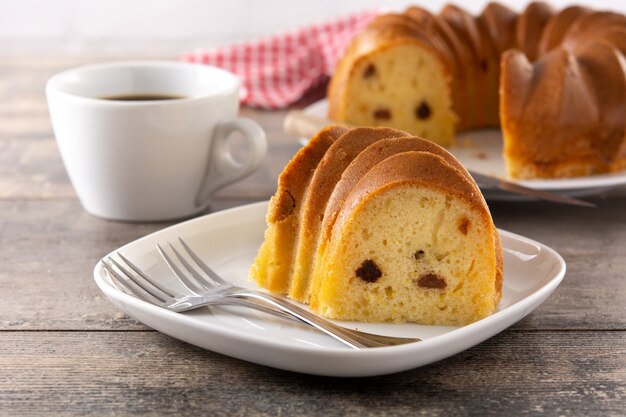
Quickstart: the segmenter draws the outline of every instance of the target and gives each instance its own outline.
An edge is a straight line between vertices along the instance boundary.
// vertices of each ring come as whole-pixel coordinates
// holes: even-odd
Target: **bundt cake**
[[[385,14],[374,19],[369,26],[355,37],[338,64],[328,90],[330,119],[361,126],[388,126],[402,129],[445,146],[453,145],[455,132],[501,125],[504,138],[504,156],[509,175],[514,178],[556,178],[617,171],[626,168],[626,100],[626,17],[618,13],[594,11],[573,5],[558,12],[545,3],[533,2],[519,14],[497,3],[491,3],[476,18],[457,6],[447,5],[436,15],[418,7],[411,7],[401,14]]]
[[[475,321],[492,313],[499,302],[502,282],[502,257],[499,238],[485,202],[470,175],[450,153],[432,142],[388,128],[357,128],[347,131],[330,126],[317,135],[297,153],[280,176],[278,191],[272,198],[267,218],[268,228],[258,256],[250,270],[250,275],[260,286],[309,304],[313,310],[330,318],[365,321],[414,322],[427,324],[458,325]],[[295,176],[295,168],[307,166],[307,170],[298,181],[298,198],[289,198],[290,204],[280,203],[288,177]],[[297,225],[288,228],[292,240],[277,237],[276,212],[288,213]],[[326,147],[318,145],[330,133],[345,132]],[[276,263],[281,263],[280,278],[276,273]],[[280,285],[270,283],[270,270],[275,276],[274,281]]]

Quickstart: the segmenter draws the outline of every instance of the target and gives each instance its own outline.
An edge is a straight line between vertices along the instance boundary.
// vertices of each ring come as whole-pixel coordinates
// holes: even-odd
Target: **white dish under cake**
[[[356,351],[345,347],[333,339],[309,328],[248,309],[236,307],[207,308],[181,314],[172,312],[144,302],[119,290],[112,285],[100,262],[95,266],[94,275],[96,283],[111,302],[129,315],[155,330],[200,347],[247,361],[282,369],[311,374],[349,377],[382,375],[411,369],[443,359],[469,348],[491,337],[522,319],[540,305],[555,289],[564,277],[566,267],[562,258],[552,249],[542,244],[508,232],[501,231],[504,259],[503,297],[496,313],[480,321],[461,327],[448,327],[411,324],[380,324],[345,322],[336,322],[344,326],[369,332],[395,336],[418,337],[424,341],[405,345]],[[256,283],[247,280],[247,272],[263,239],[267,201],[207,215],[172,226],[137,240],[117,249],[162,283],[174,286],[177,282],[156,251],[155,244],[174,240],[179,236],[185,239],[196,252],[225,279],[235,284],[256,289]]]

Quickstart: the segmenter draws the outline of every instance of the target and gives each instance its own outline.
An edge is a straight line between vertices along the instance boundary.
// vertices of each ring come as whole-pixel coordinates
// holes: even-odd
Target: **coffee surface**
[[[99,98],[105,100],[126,101],[146,101],[169,100],[182,99],[187,97],[178,95],[158,94],[126,94],[122,95],[107,96],[101,97]]]

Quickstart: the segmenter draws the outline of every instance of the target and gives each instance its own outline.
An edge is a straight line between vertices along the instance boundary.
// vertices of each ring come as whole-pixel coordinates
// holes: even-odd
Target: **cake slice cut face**
[[[478,320],[494,312],[500,299],[502,282],[501,251],[487,207],[470,180],[439,156],[430,153],[410,151],[391,156],[375,166],[360,180],[347,197],[334,224],[320,271],[314,278],[316,291],[312,292],[310,303],[313,310],[330,318],[371,322],[409,322],[444,325],[461,325]]]
[[[337,183],[327,205],[323,220],[320,238],[314,262],[313,276],[319,276],[323,268],[323,262],[333,226],[340,210],[348,195],[363,176],[375,166],[384,160],[396,154],[409,151],[428,152],[441,157],[467,179],[471,185],[475,186],[473,179],[464,167],[450,153],[440,146],[419,137],[410,137],[408,138],[400,138],[384,139],[374,143],[361,152],[348,166]],[[313,294],[317,291],[321,280],[313,280],[314,284],[311,290]],[[477,186],[474,191],[475,195],[482,196]],[[493,231],[498,239],[497,231],[494,226]]]
[[[434,52],[434,47],[417,36],[409,36],[410,32],[407,28],[396,35],[400,38],[386,44],[386,36],[394,36],[386,31],[396,32],[401,30],[383,26],[372,28],[360,36],[361,41],[354,49],[368,49],[355,54],[353,61],[347,60],[339,65],[351,68],[342,72],[332,80],[329,88],[330,100],[330,118],[359,126],[389,126],[420,136],[427,137],[434,142],[447,146],[453,143],[457,117],[452,108],[450,93],[451,68],[450,57],[445,58]],[[380,34],[380,38],[373,35]]]

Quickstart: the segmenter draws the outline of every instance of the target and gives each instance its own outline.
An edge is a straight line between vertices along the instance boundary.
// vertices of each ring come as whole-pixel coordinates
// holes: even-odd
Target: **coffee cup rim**
[[[239,90],[242,82],[236,74],[218,67],[204,64],[162,60],[131,60],[127,61],[108,62],[85,65],[64,70],[50,77],[46,84],[46,95],[53,94],[94,105],[128,107],[145,107],[158,105],[210,100],[221,98]],[[83,72],[121,68],[133,68],[131,67],[180,68],[212,72],[231,80],[230,84],[212,93],[200,93],[171,100],[129,101],[106,100],[99,97],[92,97],[71,92],[63,89],[62,83],[70,77]]]

